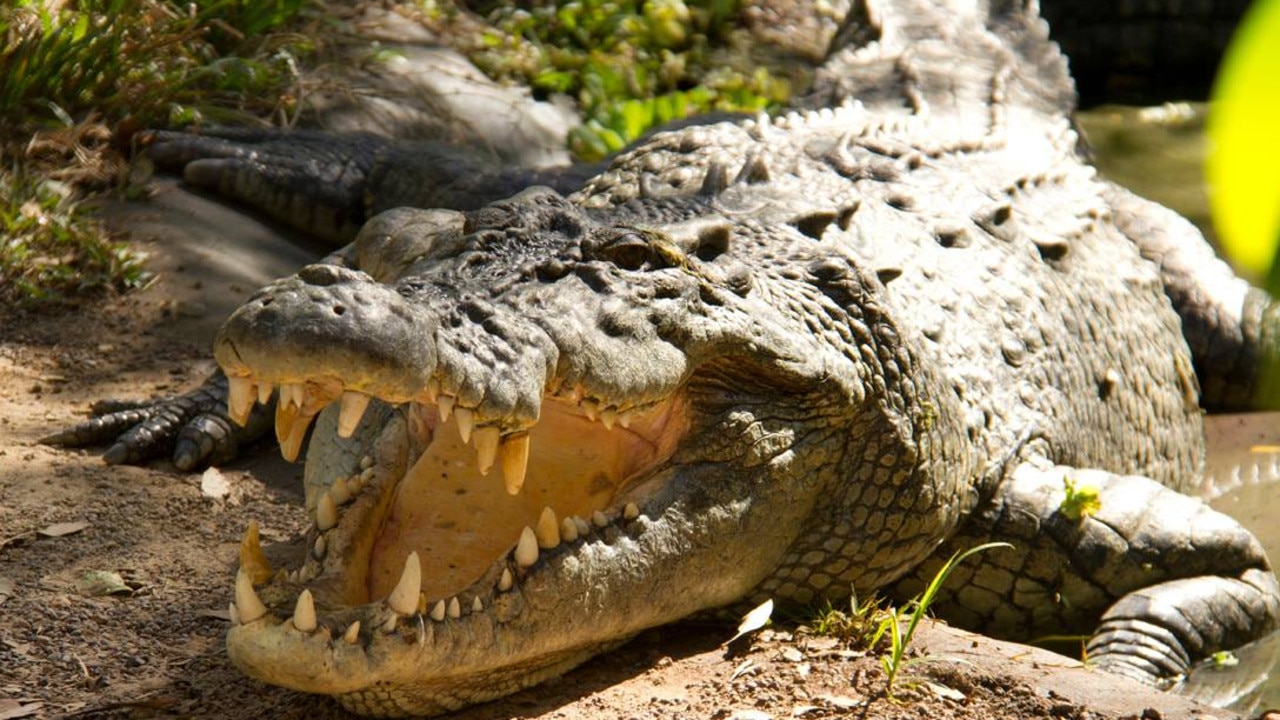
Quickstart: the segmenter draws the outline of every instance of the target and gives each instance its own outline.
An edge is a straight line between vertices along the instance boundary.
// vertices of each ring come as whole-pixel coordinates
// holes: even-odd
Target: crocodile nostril
[[[346,306],[339,304],[333,306],[332,310],[334,314],[340,316],[344,315],[346,311]]]
[[[274,298],[269,296],[261,299],[261,305],[264,307],[271,305],[274,299]]]

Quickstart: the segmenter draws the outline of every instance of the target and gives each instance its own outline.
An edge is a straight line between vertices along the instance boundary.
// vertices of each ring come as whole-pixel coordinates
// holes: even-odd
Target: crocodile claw
[[[227,381],[220,371],[212,376],[200,387],[188,393],[141,402],[108,401],[94,405],[95,417],[40,439],[41,444],[69,447],[85,447],[109,445],[102,457],[107,464],[139,464],[171,454],[174,465],[180,470],[187,471],[228,461],[237,455],[241,444],[261,434],[270,425],[262,419],[269,414],[257,409],[244,429],[233,423],[226,413]]]

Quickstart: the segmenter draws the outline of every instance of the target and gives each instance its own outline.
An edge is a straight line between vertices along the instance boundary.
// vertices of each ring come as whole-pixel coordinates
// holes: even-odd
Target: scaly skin
[[[334,696],[356,712],[385,716],[439,713],[539,683],[655,624],[769,598],[798,605],[891,587],[911,593],[952,550],[1004,539],[1016,548],[986,552],[936,608],[944,617],[1000,635],[1090,632],[1089,655],[1099,666],[1153,683],[1174,679],[1198,659],[1270,632],[1280,616],[1280,592],[1259,543],[1231,520],[1176,492],[1196,484],[1204,459],[1197,367],[1221,404],[1255,403],[1248,390],[1275,361],[1269,299],[1236,280],[1181,219],[1098,179],[1077,157],[1066,66],[1036,17],[1014,8],[898,1],[890,10],[856,7],[807,102],[820,110],[664,132],[622,155],[571,195],[536,187],[467,211],[396,209],[372,218],[351,245],[254,295],[223,327],[214,351],[230,382],[230,417],[241,420],[275,389],[277,434],[290,458],[314,421],[306,472],[313,552],[295,572],[274,573],[249,532],[243,544],[228,649],[235,663],[263,681]],[[163,136],[156,152],[223,158],[187,177],[271,174],[270,154],[228,150],[222,140]],[[1102,510],[1077,521],[1060,512],[1066,478],[1098,487]],[[350,159],[329,166],[361,169],[360,196],[371,191],[371,163]],[[475,164],[469,188],[507,173]],[[296,206],[254,192],[269,210]],[[297,146],[339,153],[310,137]]]

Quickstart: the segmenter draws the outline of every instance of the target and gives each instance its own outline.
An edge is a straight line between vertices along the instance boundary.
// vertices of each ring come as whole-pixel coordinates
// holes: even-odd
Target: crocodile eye
[[[626,232],[605,240],[593,249],[592,255],[598,259],[608,261],[623,269],[630,270],[637,270],[643,267],[650,258],[651,248],[648,242],[642,237],[636,233]]]

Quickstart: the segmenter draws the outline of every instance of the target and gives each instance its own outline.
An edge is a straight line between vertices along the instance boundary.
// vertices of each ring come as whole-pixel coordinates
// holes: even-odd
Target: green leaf
[[[1262,278],[1274,264],[1280,235],[1280,168],[1280,137],[1275,128],[1275,119],[1280,116],[1280,93],[1276,92],[1276,79],[1280,77],[1280,6],[1280,0],[1257,0],[1239,26],[1227,52],[1213,90],[1207,133],[1212,147],[1206,162],[1210,207],[1218,235],[1227,254],[1242,267]]]

